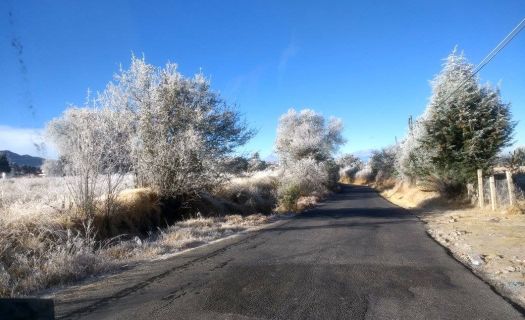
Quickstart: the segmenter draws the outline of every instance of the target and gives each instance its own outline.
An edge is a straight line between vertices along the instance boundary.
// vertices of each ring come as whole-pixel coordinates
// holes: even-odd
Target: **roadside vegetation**
[[[442,71],[431,81],[432,93],[428,105],[421,116],[414,120],[410,116],[408,132],[402,141],[397,144],[373,151],[368,163],[346,160],[341,170],[343,182],[370,184],[377,188],[388,199],[398,205],[412,209],[425,222],[428,233],[441,244],[449,249],[454,256],[495,287],[499,292],[525,307],[525,238],[522,231],[525,224],[524,172],[525,160],[525,149],[521,146],[510,152],[504,150],[511,145],[515,123],[511,117],[510,104],[502,101],[499,89],[488,84],[481,84],[479,78],[473,74],[474,66],[468,62],[464,55],[455,50],[446,58]],[[512,174],[511,191],[516,200],[512,206],[508,205],[508,186],[505,180],[496,181],[495,190],[500,207],[494,212],[487,203],[484,208],[479,208],[477,172],[480,168],[484,177],[506,170]],[[487,180],[482,187],[487,195],[489,187]]]
[[[346,180],[360,180],[383,187],[392,187],[397,181],[417,186],[424,190],[439,192],[444,197],[449,199],[467,196],[467,185],[477,183],[477,169],[482,169],[486,173],[490,173],[493,168],[501,163],[502,151],[511,144],[515,123],[511,117],[510,104],[502,101],[499,89],[488,84],[481,84],[479,78],[473,74],[474,65],[470,64],[463,54],[455,50],[446,58],[442,71],[431,81],[432,93],[429,102],[422,115],[415,120],[410,117],[408,132],[402,141],[395,145],[372,151],[370,159],[366,164],[360,163],[347,165]],[[505,162],[512,162],[514,168],[518,168],[522,159],[519,148],[515,153],[506,158]]]
[[[101,94],[87,97],[85,105],[68,107],[61,116],[47,123],[47,137],[57,148],[59,155],[57,160],[46,159],[41,169],[46,177],[13,177],[0,180],[0,296],[26,295],[41,289],[69,283],[96,274],[117,270],[123,265],[168,254],[192,247],[273,221],[279,213],[298,212],[314,205],[336,189],[341,166],[333,157],[345,140],[340,136],[343,128],[341,120],[324,116],[310,109],[298,111],[291,109],[280,118],[275,146],[279,161],[272,164],[261,159],[258,153],[246,156],[237,152],[255,133],[235,108],[211,88],[209,80],[202,74],[186,77],[179,73],[175,64],[158,67],[149,64],[143,59],[132,57],[129,69],[119,71]],[[9,163],[0,158],[1,170],[9,171]]]

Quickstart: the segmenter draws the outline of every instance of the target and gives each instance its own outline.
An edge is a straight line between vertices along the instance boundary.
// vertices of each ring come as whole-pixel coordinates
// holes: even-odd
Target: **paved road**
[[[520,313],[461,265],[425,234],[422,223],[402,209],[394,206],[366,187],[345,187],[344,192],[323,203],[314,210],[265,229],[213,244],[160,262],[150,263],[89,285],[63,292],[57,296],[57,316],[63,318],[102,319],[359,319],[522,319]]]

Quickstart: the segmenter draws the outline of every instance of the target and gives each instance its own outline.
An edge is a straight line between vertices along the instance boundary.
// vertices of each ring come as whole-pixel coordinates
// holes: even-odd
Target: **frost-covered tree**
[[[423,147],[422,141],[426,136],[426,129],[424,125],[424,122],[427,117],[427,113],[424,113],[421,117],[414,122],[409,122],[409,130],[407,136],[400,142],[396,157],[396,169],[402,179],[408,182],[415,183],[417,179],[427,176],[432,173],[432,168],[431,157],[433,150],[428,150]]]
[[[278,189],[279,197],[282,202],[288,203],[290,199],[295,199],[300,196],[306,196],[313,192],[322,193],[335,187],[338,177],[338,168],[333,158],[335,153],[344,142],[341,134],[343,127],[341,119],[332,118],[328,121],[320,114],[308,109],[297,112],[292,108],[280,118],[277,133],[275,148],[279,158],[283,172]]]
[[[500,150],[510,142],[515,124],[511,119],[510,105],[501,101],[499,90],[488,85],[480,85],[478,77],[474,76],[474,66],[467,61],[463,54],[458,54],[455,49],[446,59],[443,70],[438,74],[432,82],[432,94],[423,123],[425,133],[420,139],[423,148],[428,152],[434,173],[441,179],[444,184],[452,186],[461,186],[474,179],[477,169],[489,169]]]
[[[336,159],[336,163],[339,168],[339,176],[348,178],[346,179],[354,180],[356,173],[364,167],[364,164],[362,160],[352,154],[344,154]]]
[[[110,211],[114,209],[113,201],[116,194],[116,189],[122,180],[124,175],[129,169],[125,147],[127,138],[121,135],[121,128],[119,124],[118,117],[108,110],[101,110],[85,107],[81,108],[71,107],[66,110],[61,117],[53,119],[47,126],[47,133],[54,143],[64,165],[64,173],[70,177],[67,182],[75,203],[81,214],[91,218],[97,209],[96,197],[101,193],[106,194],[106,203],[105,210]]]
[[[245,143],[253,134],[240,119],[240,115],[216,93],[210,89],[209,81],[200,73],[188,79],[178,72],[175,64],[168,63],[165,67],[159,68],[146,63],[144,59],[132,58],[130,68],[119,72],[105,90],[94,99],[89,99],[84,107],[72,107],[66,110],[62,116],[50,122],[47,131],[64,160],[66,174],[72,177],[70,189],[81,212],[89,216],[95,212],[97,192],[105,195],[105,210],[109,215],[114,207],[117,188],[127,172],[135,172],[137,185],[150,187],[167,197],[187,197],[209,190],[225,179],[224,166],[236,147]]]
[[[281,179],[284,188],[280,188],[280,191],[287,190],[291,187],[295,186],[299,187],[301,195],[308,195],[316,192],[321,193],[326,191],[326,185],[329,181],[329,175],[324,163],[321,163],[312,158],[304,158],[295,162],[286,168]]]
[[[275,144],[275,148],[281,162],[284,163],[301,159],[312,158],[318,161],[325,161],[334,157],[332,156],[345,141],[341,134],[343,127],[342,120],[337,118],[331,118],[327,121],[324,116],[310,109],[302,110],[298,112],[291,108],[288,112],[281,116],[277,131],[277,138]]]
[[[348,153],[340,156],[336,159],[336,163],[341,167],[361,167],[364,165],[363,164],[362,160],[352,154]]]
[[[237,111],[223,100],[217,93],[211,90],[209,81],[201,74],[188,78],[179,73],[175,64],[169,63],[162,69],[149,64],[144,60],[132,57],[130,69],[119,72],[97,100],[99,106],[116,112],[129,121],[126,130],[132,133],[129,142],[131,161],[140,185],[151,186],[165,196],[190,196],[212,188],[224,179],[223,164],[236,148],[253,136],[253,131],[249,130]]]

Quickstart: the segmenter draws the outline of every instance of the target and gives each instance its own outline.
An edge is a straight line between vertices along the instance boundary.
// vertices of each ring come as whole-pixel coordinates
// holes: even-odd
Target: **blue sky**
[[[68,104],[83,104],[88,87],[93,91],[102,90],[121,64],[127,67],[132,51],[154,65],[162,65],[169,60],[178,63],[181,72],[189,76],[201,70],[212,79],[212,87],[238,106],[248,122],[260,132],[246,147],[246,151],[260,151],[264,157],[271,153],[278,117],[290,108],[311,108],[324,114],[342,118],[345,124],[344,134],[348,141],[342,151],[353,152],[389,145],[404,135],[408,116],[422,113],[430,93],[429,81],[441,68],[442,59],[457,45],[475,65],[525,16],[525,1],[508,1],[213,1],[19,1],[0,1],[0,148],[22,153],[39,154],[32,144],[47,121],[59,115]],[[519,121],[515,137],[518,145],[525,143],[525,33],[524,31],[480,73],[482,80],[500,85],[504,100],[511,102],[514,119]]]

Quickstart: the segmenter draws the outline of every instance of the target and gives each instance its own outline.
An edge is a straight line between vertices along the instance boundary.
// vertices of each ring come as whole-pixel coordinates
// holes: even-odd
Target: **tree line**
[[[134,174],[136,187],[151,187],[163,198],[170,198],[184,201],[198,197],[203,193],[212,193],[215,188],[240,172],[264,170],[270,165],[254,154],[249,158],[236,155],[236,150],[255,135],[255,131],[249,127],[238,111],[210,87],[210,81],[201,73],[186,78],[178,70],[176,64],[169,63],[162,67],[157,67],[147,63],[144,58],[133,57],[129,69],[121,69],[101,93],[87,99],[84,106],[69,106],[60,117],[48,122],[46,133],[58,148],[59,161],[45,162],[46,172],[60,172],[70,177],[68,184],[78,209],[84,216],[94,216],[96,209],[96,200],[99,190],[104,190],[106,214],[112,213],[118,187],[126,174]],[[296,111],[292,109],[280,118],[275,145],[282,174],[275,187],[276,196],[288,208],[292,208],[299,197],[314,194],[321,194],[336,187],[338,168],[333,158],[339,146],[344,143],[341,133],[343,127],[341,119],[328,119],[312,110]]]

